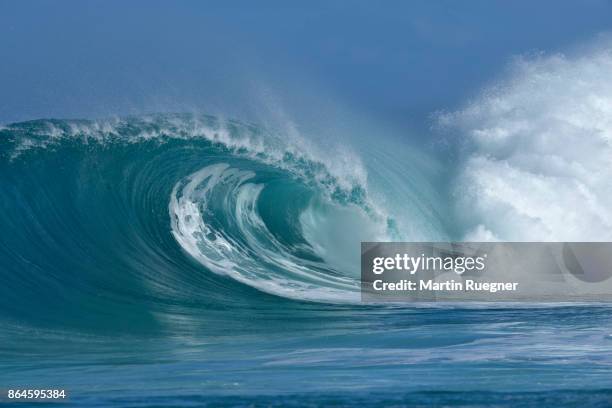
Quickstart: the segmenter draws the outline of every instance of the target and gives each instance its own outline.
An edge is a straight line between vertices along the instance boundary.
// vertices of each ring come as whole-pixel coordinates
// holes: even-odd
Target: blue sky
[[[434,110],[455,108],[501,72],[513,55],[540,51],[553,52],[574,46],[612,28],[612,2],[603,0],[565,1],[311,1],[295,2],[273,1],[133,1],[0,1],[0,123],[43,117],[92,117],[155,111],[195,110],[241,117],[256,108],[259,100],[254,94],[271,93],[290,111],[317,109],[330,99],[357,110],[400,121],[423,116]]]

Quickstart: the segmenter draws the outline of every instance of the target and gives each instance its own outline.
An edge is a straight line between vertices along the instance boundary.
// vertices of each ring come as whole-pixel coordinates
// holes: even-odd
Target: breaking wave
[[[462,163],[455,191],[457,199],[457,217],[465,232],[462,239],[476,241],[491,240],[528,241],[612,241],[612,107],[612,47],[609,41],[603,41],[577,55],[542,55],[518,58],[505,77],[486,89],[462,110],[441,116],[441,123],[460,135],[466,143],[467,156]]]

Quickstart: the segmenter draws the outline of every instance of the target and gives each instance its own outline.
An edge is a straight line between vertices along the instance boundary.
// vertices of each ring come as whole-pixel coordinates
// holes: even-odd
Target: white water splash
[[[612,241],[612,42],[604,42],[579,55],[556,55],[518,59],[508,76],[483,92],[478,98],[460,111],[442,116],[440,122],[459,131],[473,149],[462,167],[455,192],[458,216],[467,229],[466,240],[560,241]]]

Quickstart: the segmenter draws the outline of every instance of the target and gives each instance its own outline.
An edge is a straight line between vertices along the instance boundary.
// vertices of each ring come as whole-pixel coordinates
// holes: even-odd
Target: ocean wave
[[[612,47],[601,45],[582,55],[529,57],[518,60],[508,74],[463,109],[440,116],[440,121],[459,136],[467,149],[456,174],[440,167],[430,157],[401,143],[404,151],[384,138],[358,152],[354,146],[327,150],[296,134],[286,135],[245,123],[203,115],[169,114],[97,120],[42,120],[6,125],[0,129],[0,179],[2,212],[0,222],[6,233],[0,239],[1,274],[6,283],[0,297],[1,311],[31,319],[36,310],[47,310],[63,322],[84,314],[73,310],[83,297],[89,299],[85,307],[98,314],[110,301],[122,315],[156,322],[171,309],[196,305],[209,307],[253,301],[244,290],[255,290],[284,298],[325,302],[357,302],[359,298],[359,241],[449,241],[452,229],[463,240],[612,240],[612,186],[610,182],[612,87],[607,80],[612,70]],[[432,170],[448,177],[435,186],[420,172]]]
[[[359,241],[363,239],[391,240],[396,233],[394,220],[369,192],[367,172],[357,156],[346,149],[339,152],[322,152],[304,142],[296,142],[243,123],[201,115],[152,115],[140,117],[92,121],[80,120],[43,120],[7,125],[0,132],[0,148],[2,172],[2,204],[6,211],[0,216],[3,227],[13,235],[0,239],[1,263],[8,266],[1,275],[10,281],[2,300],[3,310],[27,317],[52,301],[61,312],[63,323],[84,314],[71,309],[80,297],[94,298],[83,307],[111,313],[107,303],[124,316],[133,313],[136,319],[158,321],[170,304],[225,304],[241,290],[235,283],[286,298],[326,302],[358,302]]]

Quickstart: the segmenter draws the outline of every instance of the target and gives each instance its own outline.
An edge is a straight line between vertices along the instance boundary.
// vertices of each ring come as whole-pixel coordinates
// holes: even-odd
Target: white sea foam
[[[354,302],[358,300],[358,281],[350,277],[335,273],[324,263],[309,260],[295,256],[269,231],[258,213],[256,204],[263,185],[251,183],[254,173],[231,168],[226,164],[215,164],[200,170],[174,186],[169,206],[173,236],[185,251],[212,271],[218,274],[228,276],[238,281],[268,293],[296,299],[337,302]],[[234,233],[221,229],[216,229],[211,226],[212,206],[215,198],[224,203],[224,215],[229,223],[238,227]]]
[[[517,59],[506,77],[487,89],[476,99],[458,112],[442,115],[441,122],[459,132],[469,143],[469,156],[462,167],[456,190],[458,216],[466,227],[465,240],[566,241],[612,241],[612,42],[602,42],[577,55],[544,55]]]

